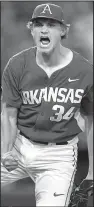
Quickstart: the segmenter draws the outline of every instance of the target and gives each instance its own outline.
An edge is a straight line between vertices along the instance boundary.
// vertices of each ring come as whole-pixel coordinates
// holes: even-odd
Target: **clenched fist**
[[[16,169],[18,167],[18,163],[13,157],[11,153],[12,152],[7,152],[9,153],[5,153],[2,158],[1,160],[3,165],[9,172]]]

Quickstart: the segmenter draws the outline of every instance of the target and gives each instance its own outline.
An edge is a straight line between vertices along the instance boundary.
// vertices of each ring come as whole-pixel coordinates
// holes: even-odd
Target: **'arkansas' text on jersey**
[[[26,104],[36,104],[34,103],[38,104],[42,102],[41,101],[43,98],[45,102],[52,102],[50,101],[61,103],[59,102],[67,103],[69,101],[72,103],[80,103],[83,95],[84,91],[83,89],[76,89],[68,88],[70,89],[65,88],[61,88],[55,87],[56,88],[51,87],[47,88],[46,86],[45,88],[33,90],[27,91],[23,91],[22,94],[23,103]]]

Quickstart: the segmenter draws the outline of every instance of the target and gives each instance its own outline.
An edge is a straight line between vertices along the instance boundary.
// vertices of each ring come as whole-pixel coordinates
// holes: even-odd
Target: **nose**
[[[47,25],[46,24],[42,26],[41,32],[43,33],[47,33],[48,31]]]

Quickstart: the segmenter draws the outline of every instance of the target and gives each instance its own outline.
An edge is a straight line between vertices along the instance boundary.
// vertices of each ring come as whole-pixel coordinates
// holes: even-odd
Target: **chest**
[[[26,104],[30,104],[34,105],[39,104],[44,101],[45,103],[49,103],[53,104],[55,103],[67,106],[66,105],[66,104],[71,105],[79,105],[83,96],[86,85],[85,81],[83,79],[81,74],[71,74],[67,72],[65,72],[65,73],[59,70],[59,71],[54,72],[49,78],[46,73],[43,70],[40,74],[39,70],[37,73],[33,72],[31,73],[29,72],[23,75],[23,76],[20,83],[20,92],[24,103]]]

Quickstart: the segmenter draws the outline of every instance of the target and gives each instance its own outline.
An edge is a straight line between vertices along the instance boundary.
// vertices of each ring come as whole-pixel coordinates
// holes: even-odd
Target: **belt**
[[[32,141],[38,144],[51,145],[67,145],[69,143],[66,141],[58,143],[50,142],[37,141],[36,141],[34,140]]]
[[[19,132],[20,134],[21,135],[28,139],[29,140],[33,142],[38,144],[51,145],[67,145],[68,143],[69,142],[65,141],[59,143],[55,142],[57,143],[51,142],[46,142],[40,141],[30,140],[30,138],[25,136],[22,132]]]
[[[21,133],[19,134],[25,137],[27,139],[29,139],[29,140],[38,144],[51,145],[67,145],[68,143],[67,141],[59,142],[61,143],[57,142],[59,143],[55,142],[45,142],[41,141],[31,140],[30,139],[30,138],[25,136],[22,132],[18,132]]]

